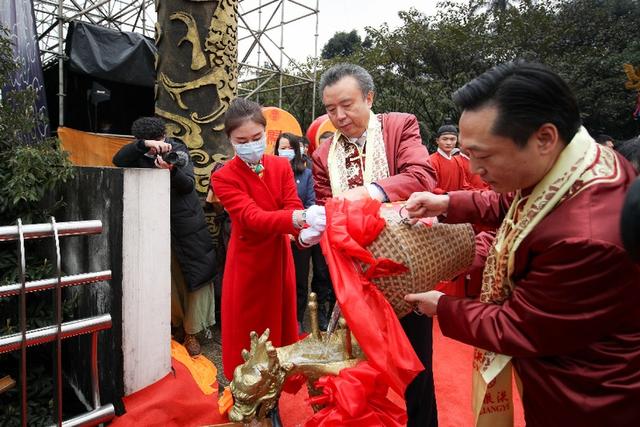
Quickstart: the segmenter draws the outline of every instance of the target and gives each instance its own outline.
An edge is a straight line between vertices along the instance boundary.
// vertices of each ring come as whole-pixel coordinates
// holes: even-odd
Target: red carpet
[[[161,380],[123,399],[127,413],[121,417],[117,417],[110,425],[114,427],[141,426],[193,427],[228,422],[218,413],[217,392],[206,397],[200,389],[188,370],[183,364],[172,358],[172,363],[175,373],[171,372]]]
[[[434,350],[434,375],[439,424],[440,427],[450,427],[473,426],[473,416],[471,406],[471,379],[473,348],[461,343],[443,336],[441,332],[436,318],[434,318],[433,344]],[[514,383],[514,409],[515,427],[525,427],[522,405]]]
[[[200,390],[184,365],[174,360],[175,375],[171,373],[156,383],[126,398],[125,403],[127,414],[114,420],[111,426],[199,426],[227,422],[218,414],[217,393],[206,397]],[[434,373],[440,427],[464,427],[473,425],[471,406],[471,372],[472,348],[442,336],[436,320],[434,324]],[[306,419],[311,416],[312,411],[305,401],[308,395],[305,386],[295,395],[283,393],[280,402],[280,411],[285,427],[296,427],[303,426]],[[521,403],[515,391],[515,427],[525,427]],[[392,392],[391,400],[398,404],[402,404],[402,399]]]

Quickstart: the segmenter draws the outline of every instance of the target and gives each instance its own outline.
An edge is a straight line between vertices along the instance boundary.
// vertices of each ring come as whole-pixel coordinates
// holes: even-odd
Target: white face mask
[[[236,153],[243,161],[254,164],[259,162],[262,158],[266,148],[266,138],[264,134],[260,139],[255,141],[239,144],[232,143]]]
[[[281,157],[286,157],[290,162],[295,156],[295,151],[292,149],[279,149],[278,151],[278,155]]]

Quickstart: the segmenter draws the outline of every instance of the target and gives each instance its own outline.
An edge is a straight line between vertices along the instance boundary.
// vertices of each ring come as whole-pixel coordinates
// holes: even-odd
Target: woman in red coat
[[[297,340],[296,297],[295,272],[288,235],[297,235],[305,225],[312,225],[299,233],[298,242],[304,246],[317,243],[324,228],[324,208],[313,206],[305,211],[298,196],[292,170],[286,158],[264,154],[266,121],[258,104],[238,97],[231,104],[225,116],[225,131],[237,155],[211,176],[211,185],[231,219],[232,226],[224,273],[221,310],[223,363],[225,376],[232,379],[235,368],[243,362],[241,355],[242,349],[250,349],[250,332],[255,331],[260,335],[269,327],[271,341],[275,347],[289,345]]]

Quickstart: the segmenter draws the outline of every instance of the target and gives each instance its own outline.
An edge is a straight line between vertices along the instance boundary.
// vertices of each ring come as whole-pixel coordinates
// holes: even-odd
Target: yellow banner
[[[57,130],[58,136],[62,144],[62,148],[70,154],[70,159],[73,164],[77,166],[113,166],[112,159],[121,147],[133,141],[133,136],[117,136],[85,132],[65,127],[59,127]]]

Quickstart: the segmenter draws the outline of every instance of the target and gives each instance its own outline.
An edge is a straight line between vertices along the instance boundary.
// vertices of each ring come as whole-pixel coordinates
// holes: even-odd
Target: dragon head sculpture
[[[318,325],[316,296],[312,292],[309,303],[312,332],[305,338],[288,346],[275,348],[268,339],[270,332],[268,328],[259,338],[255,331],[250,334],[250,351],[243,350],[242,355],[245,362],[234,370],[233,379],[229,386],[235,402],[229,413],[229,419],[234,422],[245,423],[265,420],[272,409],[276,406],[285,381],[290,375],[300,374],[306,377],[310,395],[319,393],[312,385],[321,377],[327,375],[337,375],[342,369],[352,367],[365,357],[343,319],[339,323],[341,327],[335,333],[328,336],[319,330]]]
[[[234,404],[229,414],[229,420],[246,423],[254,419],[261,420],[275,407],[284,382],[291,365],[284,366],[280,364],[277,351],[268,339],[270,332],[268,328],[259,338],[256,332],[251,333],[251,351],[243,350],[242,355],[245,362],[234,370],[233,380],[230,385],[230,389],[234,397]]]

